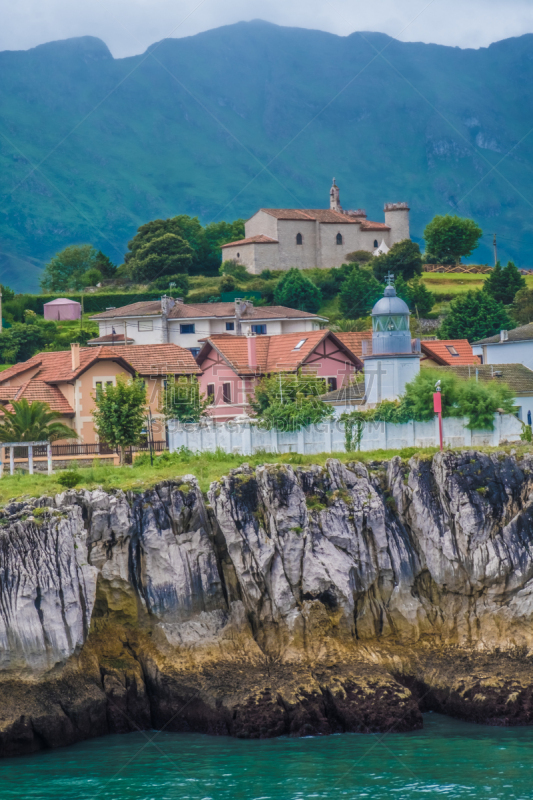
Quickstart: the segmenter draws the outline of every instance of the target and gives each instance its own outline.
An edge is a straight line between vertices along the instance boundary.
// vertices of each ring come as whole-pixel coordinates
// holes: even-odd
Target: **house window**
[[[253,334],[260,335],[266,335],[267,331],[267,327],[266,324],[257,324],[251,326],[251,330]]]
[[[180,324],[180,334],[194,334],[195,332],[195,324]]]
[[[328,377],[327,379],[327,383],[328,391],[333,391],[337,390],[337,378],[335,377]]]
[[[138,330],[141,331],[153,331],[153,320],[139,320],[138,323]]]
[[[210,402],[212,404],[214,403],[215,397],[215,385],[213,384],[208,384],[207,387],[207,398]]]
[[[231,384],[229,383],[223,383],[223,402],[226,403],[231,403]]]
[[[95,384],[96,394],[100,393],[103,389],[104,385],[104,381],[96,381]],[[112,386],[114,385],[112,380],[107,380],[109,381],[105,381],[105,386]]]
[[[300,350],[306,341],[306,339],[301,339],[294,348],[294,350]]]
[[[189,348],[190,351],[194,358],[196,359],[199,354],[200,350],[199,346],[195,348]]]
[[[377,248],[379,246],[378,241],[379,240],[374,240],[374,247]]]
[[[446,345],[446,348],[451,355],[457,357],[459,356],[459,354],[455,347],[450,345]]]
[[[237,256],[237,258],[240,258],[240,254],[238,251]]]
[[[235,327],[235,326],[234,322],[226,322],[226,331],[234,331]]]
[[[338,245],[342,245],[343,243],[343,238],[341,233],[337,233],[336,238],[336,244]]]
[[[297,233],[296,238],[296,245],[302,245],[303,243],[303,238],[301,233]]]

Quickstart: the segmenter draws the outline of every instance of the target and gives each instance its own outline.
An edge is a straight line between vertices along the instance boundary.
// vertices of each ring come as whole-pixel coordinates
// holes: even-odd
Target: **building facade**
[[[246,222],[244,239],[224,245],[222,249],[224,260],[235,260],[245,265],[250,274],[259,274],[265,269],[287,270],[295,267],[300,269],[338,267],[347,261],[347,254],[359,250],[363,250],[374,253],[385,252],[395,243],[409,238],[409,208],[407,203],[387,203],[384,207],[384,222],[368,221],[365,210],[345,211],[340,204],[339,189],[334,180],[330,193],[330,209],[261,209]]]
[[[499,334],[477,341],[473,343],[473,352],[481,357],[481,363],[490,365],[513,364],[521,364],[533,370],[533,322],[510,331],[502,330]]]
[[[161,300],[135,303],[121,308],[108,310],[91,318],[98,322],[100,336],[87,343],[92,346],[112,346],[128,344],[143,345],[170,343],[186,348],[196,357],[204,340],[211,336],[221,334],[241,335],[252,334],[269,336],[290,333],[304,333],[318,330],[325,319],[317,315],[281,306],[254,307],[252,302],[243,300],[221,303],[186,304],[180,300],[162,296]]]

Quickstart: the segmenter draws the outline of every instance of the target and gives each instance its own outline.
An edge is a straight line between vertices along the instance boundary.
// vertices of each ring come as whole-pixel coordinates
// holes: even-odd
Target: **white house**
[[[477,355],[481,356],[483,364],[497,365],[506,364],[522,364],[533,370],[533,322],[508,331],[502,330],[499,334],[477,341],[473,343],[473,352]]]
[[[236,260],[244,265],[251,274],[259,274],[266,269],[276,269],[287,270],[294,267],[301,269],[338,267],[345,263],[347,254],[359,250],[364,250],[376,254],[387,251],[394,244],[409,237],[409,208],[407,203],[386,203],[384,207],[384,222],[369,221],[364,210],[345,211],[340,204],[339,189],[334,180],[330,193],[330,209],[274,209],[262,208],[245,223],[245,238],[222,246],[223,260]]]
[[[161,300],[140,302],[119,308],[112,308],[90,318],[99,324],[99,337],[89,341],[89,345],[108,345],[174,343],[191,351],[196,358],[204,340],[214,334],[240,334],[273,335],[317,330],[326,319],[317,315],[281,306],[254,307],[252,302],[243,300],[229,302],[186,304],[180,299],[163,296]]]

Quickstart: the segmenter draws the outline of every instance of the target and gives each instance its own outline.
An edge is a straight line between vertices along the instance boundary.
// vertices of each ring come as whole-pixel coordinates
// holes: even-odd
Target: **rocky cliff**
[[[533,456],[467,452],[438,454],[432,460],[344,465],[332,458],[323,469],[265,465],[253,471],[244,465],[210,487],[207,502],[191,474],[140,494],[70,491],[53,498],[11,503],[0,515],[0,753],[6,755],[61,745],[92,736],[151,727],[252,737],[358,731],[403,731],[422,726],[421,712],[430,708],[467,719],[503,724],[531,723],[533,716]]]

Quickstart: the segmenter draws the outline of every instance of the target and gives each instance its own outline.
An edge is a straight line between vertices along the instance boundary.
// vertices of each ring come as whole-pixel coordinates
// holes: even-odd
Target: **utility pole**
[[[495,232],[493,237],[494,257],[494,265],[496,266],[498,258],[497,253],[497,236]]]

